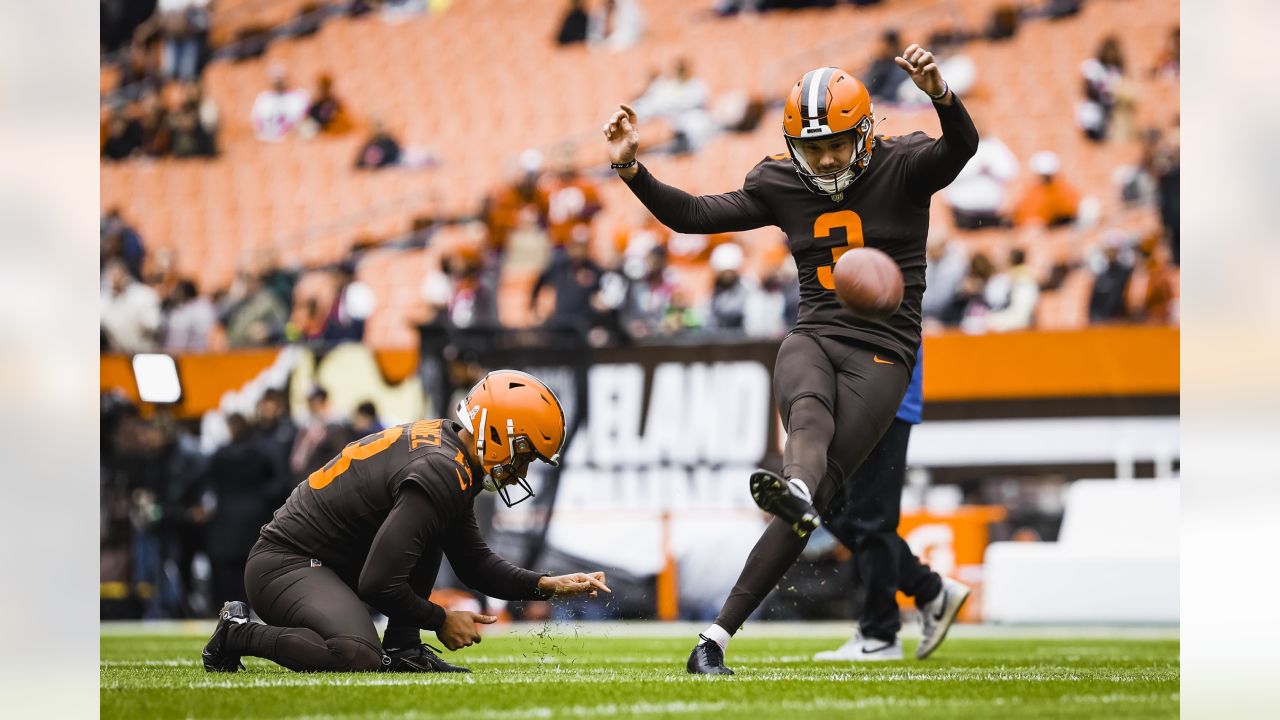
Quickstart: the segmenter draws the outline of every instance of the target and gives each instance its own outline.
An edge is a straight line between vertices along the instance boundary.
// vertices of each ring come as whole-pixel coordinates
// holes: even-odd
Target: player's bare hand
[[[915,85],[930,96],[935,96],[942,92],[946,86],[941,74],[936,60],[931,52],[914,43],[904,50],[901,56],[895,57],[895,63],[901,68],[908,73]],[[950,101],[948,97],[941,101]]]
[[[596,598],[599,590],[610,594],[611,590],[605,583],[605,575],[602,571],[588,573],[575,573],[559,576],[543,576],[538,583],[538,587],[544,594],[556,596],[572,596],[585,594],[590,598]]]
[[[436,632],[437,637],[442,644],[452,652],[481,642],[481,637],[477,624],[492,624],[497,621],[497,617],[466,611],[447,611],[444,623]]]
[[[607,142],[607,154],[611,163],[625,164],[635,159],[639,144],[638,119],[634,109],[625,104],[621,104],[604,125],[602,130]],[[628,180],[637,173],[635,166],[619,171],[619,175]]]

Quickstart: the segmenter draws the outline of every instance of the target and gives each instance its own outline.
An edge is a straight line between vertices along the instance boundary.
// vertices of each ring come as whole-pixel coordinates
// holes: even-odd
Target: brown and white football
[[[853,314],[864,319],[880,322],[887,320],[896,312],[903,299],[904,285],[903,276],[896,262],[884,252],[873,248],[862,247],[849,250],[840,257],[833,270],[835,291],[842,304]]]

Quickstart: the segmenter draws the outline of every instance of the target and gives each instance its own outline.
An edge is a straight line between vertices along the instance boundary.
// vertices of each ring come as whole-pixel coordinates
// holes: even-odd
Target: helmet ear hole
[[[496,444],[501,444],[501,439],[495,427],[490,424],[489,429],[490,438],[492,442]]]

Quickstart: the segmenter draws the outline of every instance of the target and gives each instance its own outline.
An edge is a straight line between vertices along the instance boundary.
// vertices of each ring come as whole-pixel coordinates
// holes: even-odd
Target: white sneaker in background
[[[941,644],[959,611],[971,593],[971,588],[963,583],[944,576],[942,580],[942,590],[936,598],[919,609],[922,627],[922,639],[916,650],[916,659],[925,659]]]
[[[891,642],[869,638],[863,638],[858,631],[853,636],[841,646],[835,650],[819,652],[813,657],[817,661],[845,661],[858,662],[903,660],[903,652],[901,642],[896,638]]]

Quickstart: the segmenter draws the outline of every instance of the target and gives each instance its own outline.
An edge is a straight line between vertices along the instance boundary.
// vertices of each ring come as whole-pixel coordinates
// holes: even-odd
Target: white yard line
[[[548,639],[565,640],[575,638],[694,637],[707,626],[703,622],[683,622],[631,621],[627,622],[583,622],[513,623],[497,627],[488,633],[492,636],[531,636],[546,635]],[[1181,633],[1177,626],[1110,625],[1021,625],[957,624],[950,630],[950,637],[983,639],[1020,638],[1072,639],[1178,639]],[[846,637],[854,631],[854,624],[841,621],[780,622],[750,622],[742,629],[740,637],[772,638],[817,637]],[[213,620],[187,621],[110,621],[100,623],[100,632],[103,637],[126,635],[207,635],[213,627]],[[919,638],[918,625],[907,622],[901,636],[906,639]]]
[[[767,709],[774,712],[783,711],[807,714],[818,711],[826,715],[882,708],[918,709],[923,708],[986,708],[992,705],[1015,705],[1026,704],[1022,699],[996,700],[952,698],[942,699],[879,697],[856,699],[829,699],[819,698],[803,701],[727,701],[643,703],[584,705],[559,705],[555,707],[531,707],[502,710],[480,710],[454,709],[437,713],[418,711],[372,714],[364,713],[345,715],[305,715],[289,716],[286,720],[337,720],[356,717],[381,718],[406,718],[410,720],[427,720],[446,717],[470,720],[513,719],[535,719],[568,716],[577,717],[645,716],[658,715],[743,713],[755,709]],[[1155,693],[1133,694],[1110,693],[1103,695],[1074,695],[1053,699],[1055,703],[1098,705],[1147,704],[1167,701],[1178,702],[1178,693],[1161,694]]]

